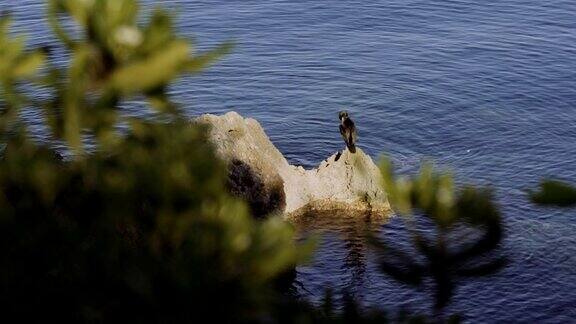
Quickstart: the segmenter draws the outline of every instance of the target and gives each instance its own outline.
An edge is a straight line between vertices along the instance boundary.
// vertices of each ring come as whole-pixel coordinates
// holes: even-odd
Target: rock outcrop
[[[381,178],[379,170],[370,157],[358,148],[354,155],[346,149],[343,153],[336,153],[324,161],[316,169],[306,170],[300,166],[291,165],[271,142],[258,122],[254,119],[244,118],[234,111],[221,116],[205,114],[197,118],[195,122],[210,126],[209,139],[215,147],[218,155],[229,164],[229,186],[232,193],[247,199],[256,215],[262,216],[274,211],[281,212],[288,216],[295,215],[312,210],[346,210],[383,216],[389,215],[390,207],[385,194],[379,185]]]

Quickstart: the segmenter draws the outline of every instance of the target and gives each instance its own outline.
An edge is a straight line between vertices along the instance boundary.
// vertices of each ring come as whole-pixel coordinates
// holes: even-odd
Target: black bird
[[[357,139],[357,133],[356,128],[354,123],[349,116],[347,111],[340,111],[339,114],[339,118],[341,122],[340,127],[340,132],[348,148],[351,153],[356,153],[355,143]]]

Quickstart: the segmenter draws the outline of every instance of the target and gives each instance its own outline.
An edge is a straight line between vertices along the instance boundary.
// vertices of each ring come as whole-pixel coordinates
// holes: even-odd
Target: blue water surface
[[[291,163],[311,167],[343,147],[338,130],[337,112],[346,107],[359,127],[359,146],[375,158],[388,154],[403,174],[413,173],[424,158],[453,170],[460,182],[493,186],[504,214],[507,236],[502,248],[511,257],[511,265],[492,278],[468,282],[459,288],[447,312],[461,312],[469,322],[576,322],[576,210],[534,207],[528,200],[524,190],[534,187],[542,177],[553,176],[576,183],[576,0],[451,0],[447,1],[393,0],[358,1],[344,0],[260,0],[172,0],[161,4],[178,12],[178,32],[195,39],[201,51],[228,40],[236,41],[235,51],[200,76],[182,79],[171,90],[190,116],[235,110],[244,115],[256,118]],[[391,310],[405,306],[417,311],[430,311],[429,295],[404,287],[378,272],[372,255],[364,251],[359,240],[327,234],[312,264],[300,267],[294,289],[304,298],[319,302],[327,286],[337,291],[348,289],[367,306]],[[17,19],[16,31],[26,32],[34,46],[54,42],[42,17],[44,6],[41,0],[1,1],[0,9],[11,9]],[[394,219],[382,228],[392,238],[402,231],[401,220]],[[40,117],[30,112],[27,118],[41,139]],[[149,115],[139,104],[126,107],[128,114]]]

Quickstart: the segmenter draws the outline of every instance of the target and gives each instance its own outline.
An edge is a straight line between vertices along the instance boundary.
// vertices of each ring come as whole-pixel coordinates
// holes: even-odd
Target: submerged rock
[[[391,210],[385,194],[380,186],[381,176],[379,169],[368,155],[358,148],[354,154],[346,150],[342,153],[336,153],[323,162],[315,169],[307,170],[299,166],[290,165],[281,153],[272,143],[258,122],[250,118],[244,118],[234,111],[221,116],[206,114],[197,118],[195,122],[210,126],[209,138],[215,147],[218,155],[228,163],[229,175],[229,186],[232,193],[244,198],[249,202],[254,214],[261,216],[274,212],[281,212],[288,216],[298,215],[311,210],[345,210],[382,216],[388,215]]]

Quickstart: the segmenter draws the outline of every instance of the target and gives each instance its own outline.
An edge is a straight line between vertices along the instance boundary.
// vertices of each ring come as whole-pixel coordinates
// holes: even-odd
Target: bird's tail
[[[356,153],[356,149],[355,144],[352,143],[348,144],[347,142],[347,146],[350,152],[352,153]]]

